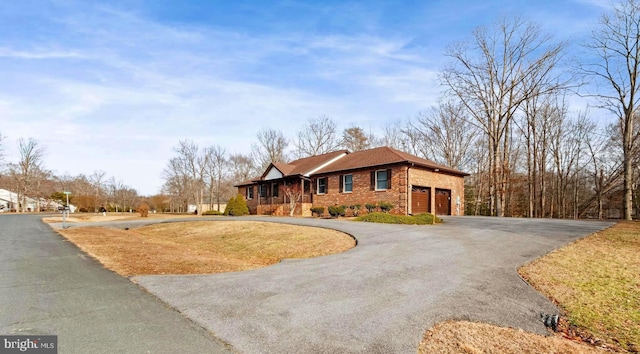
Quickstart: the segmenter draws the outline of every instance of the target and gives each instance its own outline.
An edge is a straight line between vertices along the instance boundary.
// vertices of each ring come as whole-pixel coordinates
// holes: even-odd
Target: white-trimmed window
[[[317,181],[317,194],[326,194],[327,192],[327,177],[323,177],[325,178],[318,178]]]
[[[385,190],[389,189],[390,185],[390,170],[378,170],[376,171],[375,172],[375,190]]]
[[[248,186],[246,192],[246,200],[253,199],[253,190],[254,190],[253,186]]]
[[[347,193],[351,193],[353,190],[353,175],[351,174],[346,174],[342,176],[342,186],[343,184],[342,192]]]

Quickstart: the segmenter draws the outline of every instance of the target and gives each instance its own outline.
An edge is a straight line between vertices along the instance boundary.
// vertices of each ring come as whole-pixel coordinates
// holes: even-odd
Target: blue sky
[[[7,137],[5,148],[8,161],[16,161],[17,139],[33,137],[47,147],[46,167],[59,174],[88,174],[101,169],[146,195],[157,193],[162,185],[161,173],[179,139],[190,139],[203,146],[217,144],[232,152],[248,153],[259,128],[273,127],[293,136],[307,119],[321,115],[332,117],[342,128],[355,124],[375,132],[386,125],[413,117],[437,102],[442,95],[437,76],[447,60],[443,53],[447,45],[470,38],[473,28],[495,22],[501,16],[521,15],[538,23],[557,40],[567,41],[572,57],[611,2],[598,0],[548,1],[203,1],[138,0],[124,1],[11,0],[0,3],[0,133]]]

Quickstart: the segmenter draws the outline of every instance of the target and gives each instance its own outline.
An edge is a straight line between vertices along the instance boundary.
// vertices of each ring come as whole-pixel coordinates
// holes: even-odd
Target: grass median
[[[251,221],[195,221],[193,222],[163,223],[127,230],[113,229],[93,226],[73,228],[59,231],[62,235],[98,260],[106,267],[124,276],[168,274],[202,274],[240,271],[267,266],[278,262],[285,258],[306,258],[343,252],[355,246],[355,240],[350,236],[341,232],[319,228]]]

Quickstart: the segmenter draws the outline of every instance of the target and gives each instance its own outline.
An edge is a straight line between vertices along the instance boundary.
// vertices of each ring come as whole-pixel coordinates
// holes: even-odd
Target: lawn
[[[129,230],[123,230],[92,226],[72,228],[58,231],[66,238],[97,259],[106,267],[124,276],[164,274],[202,274],[241,271],[270,265],[278,262],[285,258],[307,258],[343,252],[355,246],[355,241],[351,236],[337,231],[318,228],[250,221],[190,221],[185,222],[157,224]]]
[[[496,327],[491,325],[461,321],[450,321],[438,324],[427,331],[419,347],[419,353],[514,353],[527,352],[550,353],[602,353],[614,351],[638,352],[640,348],[640,222],[621,222],[612,227],[577,241],[536,260],[520,269],[520,274],[533,286],[557,304],[563,312],[559,333],[546,337],[524,332],[518,329]]]
[[[610,228],[580,240],[545,256],[520,269],[520,274],[537,289],[558,304],[566,314],[569,326],[568,331],[570,335],[577,335],[595,343],[605,343],[634,352],[640,351],[640,222],[621,222]]]
[[[352,220],[358,221],[378,223],[397,224],[426,225],[428,224],[441,223],[442,219],[432,214],[428,213],[413,215],[396,215],[385,213],[379,212],[376,212],[357,217]]]
[[[573,354],[606,353],[603,351],[583,343],[568,340],[558,336],[545,337],[518,329],[499,327],[487,324],[462,321],[448,321],[436,325],[427,331],[418,349],[418,354],[461,353],[475,354],[486,353],[554,353]]]
[[[139,213],[107,213],[104,217],[100,212],[99,214],[93,213],[73,213],[66,218],[66,222],[72,223],[89,222],[97,222],[120,221],[139,220],[160,219],[191,218],[195,219],[199,217],[193,214],[155,213],[150,213],[148,217],[142,218]],[[46,223],[61,223],[63,219],[61,215],[60,216],[46,217],[41,220]]]

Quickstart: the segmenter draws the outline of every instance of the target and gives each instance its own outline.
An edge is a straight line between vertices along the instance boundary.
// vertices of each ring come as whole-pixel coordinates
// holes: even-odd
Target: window
[[[348,193],[352,192],[353,186],[353,178],[352,174],[345,174],[347,175],[343,175],[343,191],[344,193]]]
[[[262,197],[268,197],[268,186],[266,185],[260,185],[259,188],[259,196]]]
[[[278,183],[274,183],[273,186],[273,197],[278,197],[279,195],[279,185]]]
[[[388,170],[379,170],[375,171],[375,190],[386,190],[390,188],[390,184],[391,170],[387,169]]]
[[[318,178],[317,181],[317,194],[326,194],[327,190],[327,177],[323,177],[325,178]]]
[[[246,197],[249,201],[249,199],[253,199],[253,186],[251,186],[247,187],[247,189]]]

